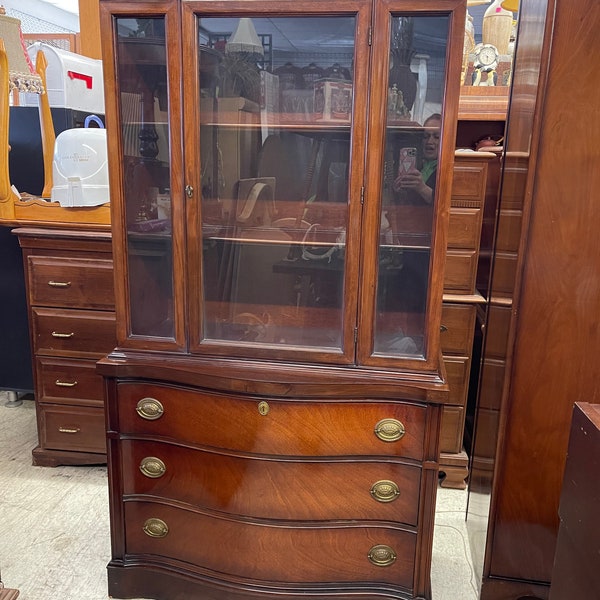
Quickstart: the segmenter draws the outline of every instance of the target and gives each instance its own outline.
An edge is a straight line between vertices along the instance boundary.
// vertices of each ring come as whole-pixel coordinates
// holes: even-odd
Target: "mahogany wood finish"
[[[102,379],[95,371],[95,362],[116,344],[111,236],[110,232],[32,228],[19,228],[13,231],[18,237],[23,253],[34,367],[34,378],[39,444],[33,451],[33,464],[47,466],[104,463],[106,459],[105,421]]]
[[[548,598],[559,524],[559,501],[567,451],[570,418],[574,401],[597,401],[597,361],[600,339],[596,325],[600,296],[595,275],[600,258],[597,240],[600,223],[597,202],[600,173],[588,166],[598,161],[599,115],[590,109],[600,101],[600,89],[593,79],[579,76],[581,62],[600,51],[596,25],[600,16],[600,5],[592,0],[579,0],[569,3],[522,1],[511,107],[509,113],[502,205],[506,196],[512,205],[523,203],[523,223],[519,238],[519,255],[512,302],[507,292],[491,300],[497,310],[506,313],[497,339],[508,343],[496,345],[495,356],[489,355],[491,327],[487,328],[488,339],[482,366],[495,364],[498,376],[484,378],[487,382],[504,379],[504,393],[480,398],[478,410],[480,418],[485,412],[492,419],[479,419],[474,455],[477,460],[481,447],[495,447],[488,464],[495,469],[481,595],[484,600]],[[493,425],[488,432],[482,424]]]
[[[462,0],[342,0],[329,6],[317,0],[281,1],[148,2],[100,0],[109,135],[118,347],[96,365],[105,380],[110,491],[112,558],[108,566],[109,596],[217,600],[431,599],[430,575],[442,408],[449,400],[440,333],[458,96],[465,10]],[[356,20],[352,122],[338,129],[316,122],[297,126],[303,136],[341,134],[351,150],[347,202],[340,203],[344,229],[344,297],[340,307],[212,298],[202,285],[213,265],[202,259],[222,242],[249,245],[249,236],[207,233],[213,206],[201,200],[203,156],[212,123],[203,121],[197,27],[205,19],[244,14],[258,17],[351,16]],[[425,306],[424,353],[375,351],[376,325],[382,311],[375,296],[381,228],[385,124],[391,14],[450,15],[443,129],[436,204],[426,211],[430,236],[425,257],[430,265]],[[140,224],[140,195],[124,173],[120,95],[137,66],[114,37],[115,18],[154,17],[167,33],[156,46],[168,73],[169,187],[172,207],[170,229],[158,235],[133,229]],[[248,312],[254,306],[295,332],[343,331],[339,344],[234,340],[207,333],[210,323],[227,324],[232,309]],[[479,220],[475,205],[456,209],[452,260],[458,269],[446,279],[456,295],[474,296],[473,257],[478,236],[469,230]],[[464,358],[472,309],[459,313],[448,333],[448,348],[458,347]],[[392,331],[411,326],[411,311],[396,309],[384,324]],[[144,333],[163,312],[165,332]],[[222,115],[224,130],[235,131],[241,124]],[[287,118],[280,131],[294,134],[294,120]],[[258,131],[255,121],[242,123],[247,132]],[[326,207],[305,205],[306,209],[321,210],[326,223]],[[246,148],[239,135],[234,154]]]
[[[559,507],[560,523],[550,591],[550,600],[569,600],[573,598],[593,598],[600,589],[600,522],[597,517],[600,500],[600,481],[597,476],[600,471],[600,404],[575,403],[571,425],[568,450]]]

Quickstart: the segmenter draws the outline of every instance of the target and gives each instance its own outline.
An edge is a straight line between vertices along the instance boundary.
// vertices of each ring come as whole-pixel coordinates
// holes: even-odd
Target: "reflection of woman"
[[[440,138],[441,115],[433,113],[424,123],[424,129],[422,145],[423,163],[421,170],[414,168],[396,178],[393,185],[394,191],[402,193],[406,197],[407,203],[414,204],[423,203],[431,205],[434,198],[437,167]]]

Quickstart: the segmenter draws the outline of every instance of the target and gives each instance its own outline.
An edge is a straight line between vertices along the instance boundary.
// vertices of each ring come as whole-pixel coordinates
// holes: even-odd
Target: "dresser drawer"
[[[475,209],[451,208],[450,213],[447,247],[455,249],[469,249],[477,251],[479,246],[481,231],[481,219],[482,209]]]
[[[126,531],[125,546],[126,555],[165,557],[187,564],[198,565],[216,574],[262,582],[305,583],[331,582],[333,588],[336,583],[373,581],[412,589],[413,575],[417,534],[398,528],[355,523],[311,524],[296,525],[288,522],[275,523],[244,521],[237,521],[228,517],[204,514],[159,503],[126,500],[123,504]],[[368,558],[373,547],[382,545],[391,548],[396,557],[389,566],[374,565]],[[154,537],[144,532],[145,528],[156,535],[167,534],[162,537]]]
[[[104,411],[100,408],[74,407],[37,403],[40,443],[42,448],[47,449],[99,453],[106,453],[106,433]]]
[[[38,402],[65,404],[75,404],[83,406],[104,406],[103,387],[103,378],[96,373],[96,362],[92,360],[73,360],[58,358],[50,358],[41,356],[36,359],[37,391],[37,398]]]
[[[443,353],[467,356],[471,356],[473,340],[476,312],[476,305],[451,303],[444,302],[442,306],[442,320],[441,347]]]
[[[399,402],[340,402],[324,400],[308,401],[295,400],[289,401],[254,398],[240,398],[221,394],[149,384],[121,383],[118,387],[118,430],[124,434],[143,434],[216,448],[222,448],[257,454],[270,454],[295,456],[371,455],[380,456],[400,456],[421,460],[424,455],[424,438],[426,411],[424,406]],[[375,433],[375,427],[385,419],[393,419],[402,425],[386,422],[381,424],[395,432],[405,429],[404,435],[398,441],[382,441]],[[147,412],[160,411],[157,419],[150,420],[139,415],[136,411],[138,404],[149,404]]]
[[[172,444],[144,441],[121,440],[122,476],[125,495],[144,494],[168,498],[217,511],[257,518],[300,520],[394,520],[413,525],[417,524],[419,491],[421,476],[421,467],[392,462],[334,460],[310,461],[248,456],[235,456],[214,451],[195,450]]]
[[[67,310],[33,307],[31,311],[32,317],[32,328],[35,353],[59,356],[74,356],[99,359],[114,349],[116,345],[116,327],[115,314],[111,312],[91,311],[71,309]]]
[[[453,173],[452,188],[451,197],[453,206],[465,200],[473,202],[482,205],[485,194],[487,173],[488,166],[487,161],[475,162],[476,161],[463,162],[455,161]]]
[[[471,361],[469,357],[443,356],[449,388],[449,392],[448,403],[456,405],[465,406],[468,387],[469,386],[470,366]]]
[[[473,250],[448,250],[446,254],[446,262],[444,278],[444,291],[450,292],[470,294],[474,294],[477,262],[477,253]]]
[[[451,453],[458,453],[462,450],[463,444],[464,422],[465,421],[464,408],[455,406],[445,406],[443,410],[440,437],[440,452]]]
[[[30,301],[31,305],[89,309],[114,310],[113,273],[113,266],[111,260],[32,256],[28,256],[28,265]]]

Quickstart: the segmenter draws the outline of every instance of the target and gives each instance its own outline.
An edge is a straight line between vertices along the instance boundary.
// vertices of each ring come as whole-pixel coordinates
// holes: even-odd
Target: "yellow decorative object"
[[[518,1],[520,0],[503,0],[501,6],[506,10],[514,12],[518,11],[520,2]]]

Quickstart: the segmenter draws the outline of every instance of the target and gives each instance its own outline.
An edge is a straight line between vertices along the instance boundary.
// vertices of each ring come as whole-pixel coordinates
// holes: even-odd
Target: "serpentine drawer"
[[[401,456],[422,461],[424,455],[426,408],[421,405],[398,402],[332,401],[291,401],[256,398],[242,398],[216,393],[140,383],[120,383],[118,389],[119,431],[127,435],[143,434],[210,447],[262,454],[297,456],[366,455],[377,456]]]

